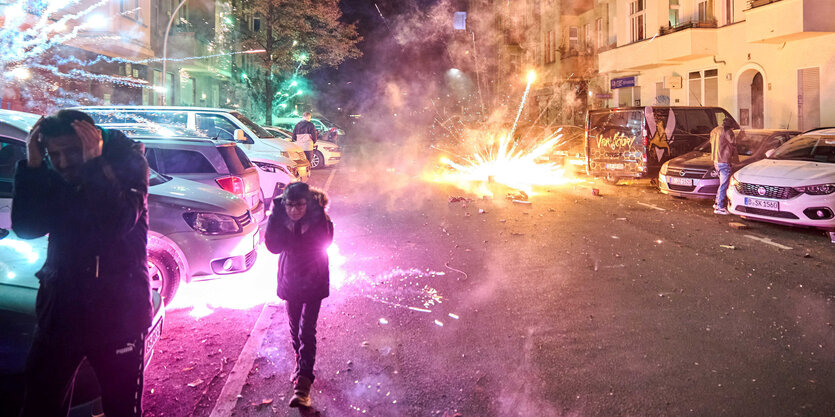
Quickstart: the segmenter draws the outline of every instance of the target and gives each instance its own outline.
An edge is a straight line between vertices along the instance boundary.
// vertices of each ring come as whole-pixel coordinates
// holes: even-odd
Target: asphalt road
[[[660,194],[644,182],[614,186],[587,179],[539,190],[528,205],[509,202],[500,194],[491,199],[449,203],[449,196],[468,196],[452,187],[428,183],[419,179],[419,165],[407,159],[387,161],[384,168],[368,169],[368,155],[355,151],[339,168],[314,172],[311,182],[330,192],[338,255],[332,257],[332,295],[324,302],[319,322],[319,351],[313,397],[315,408],[301,415],[346,416],[588,416],[835,416],[835,246],[825,234],[713,215],[710,201],[679,200]],[[297,416],[299,411],[290,409],[292,357],[283,304],[273,297],[276,257],[261,252],[256,270],[247,275],[182,287],[146,378],[145,415]],[[746,229],[731,228],[731,221],[745,223]]]

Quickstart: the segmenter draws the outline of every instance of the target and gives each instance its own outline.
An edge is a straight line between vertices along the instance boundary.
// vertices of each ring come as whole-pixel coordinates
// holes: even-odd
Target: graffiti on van
[[[672,136],[675,128],[676,121],[675,116],[675,112],[671,109],[666,121],[666,126],[662,119],[656,119],[655,113],[652,107],[649,106],[645,108],[645,115],[650,138],[648,145],[647,153],[656,155],[658,163],[662,161],[666,155],[670,153],[669,140]]]
[[[618,132],[613,135],[615,136],[608,137],[601,135],[596,138],[597,148],[608,148],[612,150],[615,150],[619,148],[631,147],[635,143],[636,139],[634,136],[630,137],[623,133]]]

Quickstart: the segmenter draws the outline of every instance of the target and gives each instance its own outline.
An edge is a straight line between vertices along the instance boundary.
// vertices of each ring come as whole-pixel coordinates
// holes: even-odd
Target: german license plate
[[[693,186],[693,180],[689,178],[674,177],[670,176],[667,180],[670,184],[682,186]]]
[[[623,170],[624,168],[624,164],[620,163],[607,163],[605,166],[607,170]]]
[[[157,321],[157,324],[146,337],[145,342],[145,352],[146,356],[152,352],[155,345],[159,339],[161,335],[161,323]]]
[[[779,211],[779,202],[775,201],[746,197],[744,200],[744,205],[748,207],[764,209],[768,210]]]

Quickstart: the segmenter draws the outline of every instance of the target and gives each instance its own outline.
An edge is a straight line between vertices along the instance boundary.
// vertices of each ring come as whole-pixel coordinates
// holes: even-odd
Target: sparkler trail
[[[535,73],[531,70],[528,74],[526,87],[512,128],[507,137],[512,137],[517,127],[519,119],[521,115],[525,105],[526,100],[530,90],[532,84],[535,79]]]

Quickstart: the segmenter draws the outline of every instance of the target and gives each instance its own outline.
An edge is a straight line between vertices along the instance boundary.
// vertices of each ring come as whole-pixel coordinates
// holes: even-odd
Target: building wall
[[[762,76],[762,124],[767,128],[810,128],[808,113],[804,125],[800,127],[798,96],[803,93],[808,106],[812,97],[799,86],[798,72],[802,69],[815,68],[819,69],[819,120],[814,124],[835,125],[835,112],[830,110],[835,103],[835,61],[835,27],[831,28],[801,15],[792,19],[802,19],[799,24],[825,30],[793,32],[775,42],[761,41],[751,42],[751,33],[762,34],[764,28],[751,25],[773,24],[772,19],[745,20],[754,13],[771,13],[765,8],[791,5],[779,2],[749,10],[743,10],[747,3],[736,0],[733,11],[734,23],[721,25],[724,14],[724,1],[717,1],[715,14],[721,26],[715,29],[693,28],[652,38],[659,30],[648,33],[648,40],[630,44],[630,16],[617,16],[618,36],[618,48],[601,54],[601,65],[610,79],[635,75],[637,88],[631,91],[624,89],[615,90],[613,99],[608,104],[614,106],[626,104],[623,98],[639,91],[640,105],[651,105],[657,103],[656,87],[659,83],[668,88],[677,77],[681,77],[681,88],[669,88],[670,105],[699,104],[693,97],[700,95],[705,105],[705,94],[693,94],[696,89],[687,81],[691,72],[715,71],[717,76],[717,104],[726,109],[747,127],[755,126],[757,112],[752,100],[752,83],[756,74]],[[668,0],[648,1],[647,26],[658,28],[668,17],[660,12],[668,10]],[[804,10],[817,9],[823,12],[833,5],[823,0],[782,0],[786,2],[803,3]],[[680,0],[682,21],[695,18],[696,0]],[[628,10],[630,1],[618,0],[618,10]],[[692,55],[683,57],[681,51],[691,51]],[[770,26],[765,35],[772,32],[774,27]],[[784,24],[791,25],[798,22],[790,21]]]

